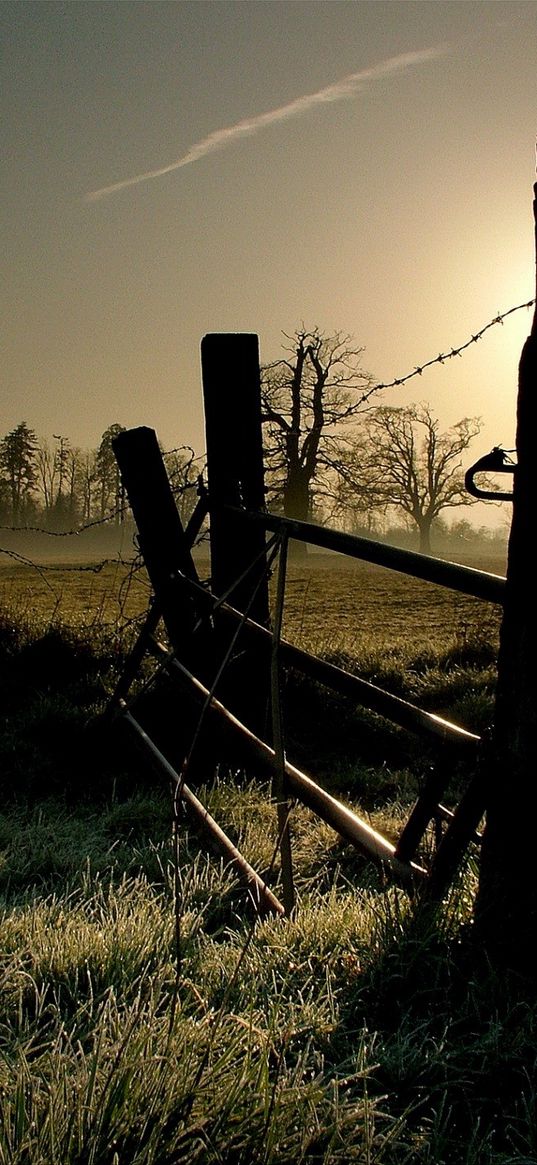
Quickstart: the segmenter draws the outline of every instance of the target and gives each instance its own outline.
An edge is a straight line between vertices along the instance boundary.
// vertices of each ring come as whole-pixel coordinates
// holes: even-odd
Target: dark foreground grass
[[[116,732],[92,728],[121,665],[120,648],[50,625],[43,636],[7,620],[0,630],[0,693],[2,700],[2,809],[0,823],[0,1165],[143,1165],[360,1162],[364,1165],[512,1165],[537,1162],[535,1087],[537,1009],[533,986],[498,974],[472,946],[471,913],[476,874],[474,854],[442,909],[433,916],[419,910],[305,810],[296,808],[291,819],[299,905],[294,919],[253,922],[229,872],[204,851],[185,821],[181,823],[178,865],[172,844],[170,797]],[[373,821],[396,828],[424,765],[409,747],[397,769],[402,741],[390,737],[388,760],[373,724],[365,764],[357,746],[367,722],[358,730],[349,707],[343,707],[339,740],[346,758],[336,775],[342,789],[367,800]],[[254,780],[218,774],[200,794],[257,868],[269,869],[276,824],[265,786]],[[450,708],[473,693],[487,706],[492,685],[490,651],[475,642],[471,660],[459,653],[406,657],[408,681],[417,693],[428,686]],[[288,692],[292,731],[299,747],[305,721],[315,722],[314,697],[330,712],[325,696],[295,687]],[[395,686],[397,668],[369,654],[363,669]],[[319,736],[317,763],[329,776],[333,747]]]

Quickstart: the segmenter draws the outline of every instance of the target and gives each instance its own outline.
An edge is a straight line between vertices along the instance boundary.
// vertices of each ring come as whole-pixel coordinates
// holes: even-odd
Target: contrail
[[[129,187],[160,177],[196,162],[210,153],[222,149],[243,137],[254,135],[266,127],[299,116],[320,105],[336,102],[352,96],[364,88],[368,83],[390,75],[399,73],[407,69],[443,55],[448,51],[447,46],[440,46],[401,54],[387,59],[376,65],[348,75],[320,90],[297,98],[287,104],[253,117],[244,119],[234,125],[217,130],[195,144],[180,158],[162,167],[117,182],[89,193],[85,197],[85,201],[95,201]]]

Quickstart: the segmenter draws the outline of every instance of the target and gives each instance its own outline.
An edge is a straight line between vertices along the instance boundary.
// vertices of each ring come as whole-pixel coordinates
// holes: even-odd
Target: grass
[[[498,607],[374,565],[332,556],[314,554],[301,565],[291,563],[288,569],[284,626],[284,632],[292,641],[318,652],[342,651],[354,657],[404,650],[410,642],[416,650],[446,651],[453,643],[464,644],[485,638],[494,640],[498,631]],[[149,589],[145,572],[128,561],[71,562],[67,563],[42,562],[31,565],[14,564],[6,557],[0,569],[0,609],[12,611],[19,622],[29,618],[32,624],[66,623],[86,632],[123,623],[145,611]],[[503,575],[505,563],[496,559],[472,564]],[[198,565],[203,578],[209,575],[209,562],[202,558]]]
[[[0,625],[0,691],[2,698],[2,808],[0,819],[0,1165],[143,1165],[358,1162],[367,1165],[528,1165],[537,1161],[535,1087],[537,1011],[533,987],[493,970],[472,943],[471,914],[477,874],[475,853],[436,915],[417,908],[305,808],[293,809],[292,828],[298,907],[293,919],[255,922],[229,871],[205,851],[186,821],[180,823],[178,864],[173,846],[170,796],[116,731],[95,730],[95,722],[121,667],[128,628],[112,614],[102,630],[76,603],[69,625],[44,612],[6,610]],[[292,741],[343,794],[358,800],[375,824],[396,831],[428,762],[422,750],[345,704],[332,705],[325,693],[292,680],[286,693]],[[357,658],[349,642],[330,635],[324,612],[325,649],[333,658],[438,710],[458,711],[468,727],[486,721],[494,683],[494,638],[475,622],[463,635],[452,629],[437,645],[425,634],[411,645],[396,637],[386,650],[372,632]],[[200,789],[200,796],[258,869],[269,871],[276,823],[265,785],[252,777],[221,770]],[[290,615],[305,621],[303,595]],[[277,889],[278,868],[269,875]]]
[[[34,629],[62,625],[75,629],[83,635],[89,636],[95,633],[101,638],[104,630],[111,634],[119,627],[128,627],[130,621],[140,616],[146,609],[149,596],[149,588],[145,571],[130,562],[104,560],[97,563],[50,563],[19,565],[2,565],[0,569],[0,610],[9,612],[17,626],[28,624]]]
[[[498,608],[491,604],[367,563],[316,554],[302,565],[294,564],[289,568],[286,595],[284,633],[295,642],[321,654],[327,651],[342,651],[355,658],[406,652],[410,643],[414,652],[446,652],[455,644],[460,646],[497,637],[499,624]],[[504,562],[494,560],[472,564],[495,573],[504,574]]]

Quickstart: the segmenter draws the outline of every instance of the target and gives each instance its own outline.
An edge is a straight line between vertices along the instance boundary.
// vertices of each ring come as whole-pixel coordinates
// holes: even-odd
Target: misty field
[[[496,637],[499,625],[498,608],[463,595],[371,564],[321,556],[314,557],[303,567],[290,567],[287,584],[284,631],[288,638],[317,653],[342,651],[358,658],[368,651],[397,648],[417,650],[429,648],[440,650],[451,641],[463,641],[478,635]],[[482,568],[503,574],[503,564],[494,562],[494,569],[488,565]]]
[[[496,641],[499,622],[498,607],[390,570],[336,556],[312,555],[303,563],[288,566],[283,632],[289,639],[314,652],[342,652],[357,656],[375,649],[441,649],[453,641],[462,642],[480,635]],[[0,565],[0,607],[23,619],[28,616],[43,623],[60,622],[87,629],[103,627],[111,630],[126,625],[147,609],[150,591],[145,571],[126,562],[115,561],[94,565],[90,562],[26,565]],[[473,559],[470,565],[503,575],[506,563],[500,559]],[[209,577],[209,562],[203,558],[198,563],[201,578]]]
[[[471,942],[471,915],[479,852],[473,845],[461,876],[434,917],[415,908],[411,900],[303,806],[292,807],[291,825],[298,906],[293,919],[256,922],[235,880],[182,817],[174,840],[171,795],[120,729],[100,719],[150,592],[143,572],[112,562],[96,572],[58,565],[46,570],[10,565],[0,571],[0,926],[0,1165],[347,1165],[533,1165],[537,1157],[535,1090],[537,1008],[528,989],[492,971]],[[491,722],[498,624],[496,608],[372,567],[313,557],[290,568],[286,604],[286,634],[396,691],[479,729]],[[318,775],[378,827],[395,836],[434,757],[419,743],[311,683],[291,682],[285,687],[289,755]],[[248,858],[279,893],[279,864],[274,858],[276,815],[265,780],[221,766],[202,777],[198,794]],[[182,700],[174,694],[174,717],[181,720]]]

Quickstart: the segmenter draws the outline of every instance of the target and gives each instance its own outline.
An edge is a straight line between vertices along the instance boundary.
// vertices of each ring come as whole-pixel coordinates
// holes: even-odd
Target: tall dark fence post
[[[264,626],[269,624],[269,596],[266,572],[265,531],[254,523],[245,523],[223,508],[227,505],[258,511],[265,507],[258,338],[255,334],[206,334],[201,343],[201,354],[206,435],[208,488],[210,508],[211,570],[213,592],[221,596],[233,586],[229,602]],[[234,711],[240,712],[250,725],[259,727],[266,708],[268,681],[258,663],[257,653],[251,650],[229,674],[235,678],[226,691]]]
[[[173,646],[184,659],[185,649],[190,642],[197,613],[193,599],[185,586],[181,586],[180,573],[197,580],[197,573],[176,506],[155,432],[146,426],[121,432],[112,442],[123,485],[129,499],[139,536],[139,543],[150,581],[161,610],[165,625]]]
[[[251,510],[263,510],[265,506],[261,416],[258,338],[255,334],[209,334],[203,338],[201,348],[206,437],[208,486],[211,509],[211,570],[213,591],[220,596],[258,559],[257,564],[251,572],[234,590],[230,600],[236,608],[244,611],[265,568],[265,534],[262,529],[254,530],[220,508],[228,504]],[[269,618],[268,587],[266,583],[260,586],[250,608],[251,617],[266,626]]]
[[[537,815],[537,603],[534,553],[537,525],[537,474],[535,452],[537,437],[537,308],[530,333],[520,358],[517,410],[517,465],[514,472],[513,515],[509,542],[506,591],[500,641],[494,730],[491,753],[491,769],[486,790],[487,819],[483,842],[479,890],[476,906],[476,922],[486,946],[506,962],[535,976],[535,937],[537,929],[537,882],[535,874],[535,838]],[[537,255],[537,184],[534,204],[536,259]]]

